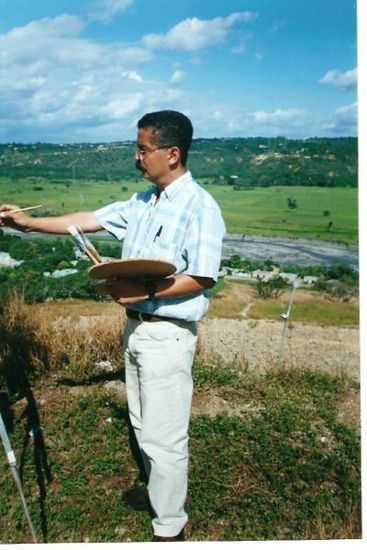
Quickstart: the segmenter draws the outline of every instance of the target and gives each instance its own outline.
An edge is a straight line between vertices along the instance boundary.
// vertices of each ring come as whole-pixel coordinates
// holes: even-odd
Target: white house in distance
[[[255,271],[247,272],[237,268],[224,267],[220,273],[219,276],[229,277],[234,279],[249,280],[256,280],[260,279],[266,282],[277,276],[281,277],[289,283],[289,284],[298,283],[298,285],[309,286],[319,279],[315,276],[304,276],[303,278],[299,278],[297,274],[293,273],[284,272],[280,272],[278,268],[273,269],[273,271],[253,270]]]

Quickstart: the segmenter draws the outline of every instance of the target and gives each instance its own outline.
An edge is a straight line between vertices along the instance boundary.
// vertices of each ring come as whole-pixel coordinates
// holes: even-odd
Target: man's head
[[[138,122],[138,129],[151,129],[151,135],[153,140],[157,147],[177,147],[180,153],[180,161],[183,166],[186,166],[188,154],[191,145],[193,133],[193,127],[190,120],[183,114],[176,111],[164,110],[145,114]]]

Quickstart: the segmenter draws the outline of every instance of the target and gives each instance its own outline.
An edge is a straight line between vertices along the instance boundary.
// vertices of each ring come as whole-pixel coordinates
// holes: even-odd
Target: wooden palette
[[[161,260],[147,259],[124,259],[122,260],[111,260],[92,266],[88,271],[89,276],[94,279],[124,278],[154,280],[159,280],[171,275],[176,271],[176,267],[172,264]]]

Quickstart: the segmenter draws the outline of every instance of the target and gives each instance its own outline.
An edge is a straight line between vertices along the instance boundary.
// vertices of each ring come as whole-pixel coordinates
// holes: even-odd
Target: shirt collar
[[[165,195],[168,200],[173,200],[174,197],[182,190],[183,190],[184,186],[193,180],[192,179],[191,173],[192,172],[188,171],[187,172],[174,181],[170,184],[162,191],[161,195]]]

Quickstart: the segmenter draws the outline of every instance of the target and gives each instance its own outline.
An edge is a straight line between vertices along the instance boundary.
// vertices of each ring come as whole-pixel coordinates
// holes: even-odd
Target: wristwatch
[[[144,286],[148,294],[148,300],[150,300],[154,299],[156,291],[157,291],[157,286],[155,282],[153,281],[145,281],[144,284]]]

